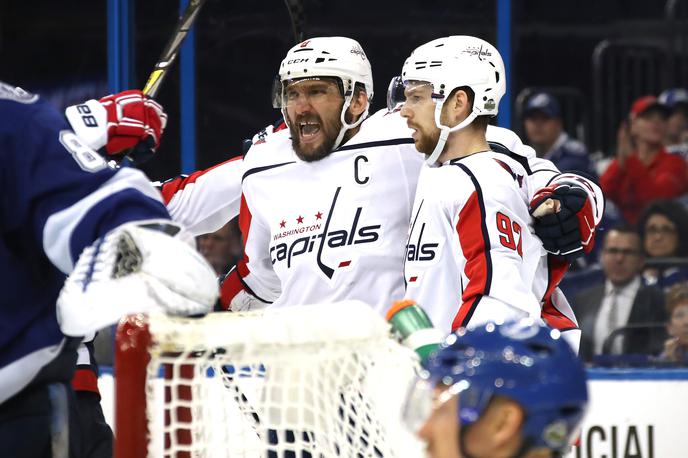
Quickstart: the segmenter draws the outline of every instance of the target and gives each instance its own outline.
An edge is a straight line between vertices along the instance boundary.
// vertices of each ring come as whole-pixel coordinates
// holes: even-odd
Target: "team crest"
[[[567,438],[567,428],[565,420],[559,420],[552,423],[545,428],[543,432],[543,438],[547,444],[551,447],[555,448],[559,448],[566,444]]]

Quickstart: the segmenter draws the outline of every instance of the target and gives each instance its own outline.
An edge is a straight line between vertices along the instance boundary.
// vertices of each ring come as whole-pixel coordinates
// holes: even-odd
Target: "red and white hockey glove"
[[[543,188],[536,193],[529,205],[530,214],[534,217],[534,229],[537,236],[542,240],[545,250],[552,254],[565,257],[570,261],[590,252],[594,245],[595,225],[592,206],[585,190],[581,187],[574,184],[557,184]]]
[[[82,104],[71,106],[66,109],[65,115],[78,137],[93,149],[102,153],[108,158],[119,160],[126,154],[136,163],[143,163],[152,156],[159,145],[161,137],[167,121],[167,116],[159,104],[146,96],[139,90],[130,90],[107,96],[99,100],[91,99]]]

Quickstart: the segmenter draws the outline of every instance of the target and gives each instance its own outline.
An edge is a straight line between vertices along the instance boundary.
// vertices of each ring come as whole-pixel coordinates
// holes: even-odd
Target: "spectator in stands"
[[[528,100],[523,111],[524,125],[529,144],[534,148],[538,156],[550,160],[562,171],[574,171],[583,172],[592,176],[596,176],[586,148],[582,143],[570,137],[564,130],[561,109],[559,103],[551,94],[544,92],[534,94]]]
[[[589,362],[594,355],[602,354],[603,344],[613,330],[629,325],[640,325],[644,323],[661,322],[665,321],[664,302],[664,295],[658,287],[644,285],[640,274],[644,263],[640,235],[631,226],[620,226],[609,231],[604,241],[601,257],[601,261],[605,278],[604,282],[582,291],[574,297],[574,306],[582,333],[580,352],[581,357]],[[615,339],[611,353],[659,353],[663,342],[663,333],[646,329],[635,329]]]
[[[639,231],[643,242],[643,248],[647,259],[675,257],[688,257],[688,212],[683,205],[675,201],[656,201],[647,207],[640,217],[638,224]],[[671,266],[662,267],[654,266],[646,266],[643,275],[645,282],[650,285],[655,285],[664,290],[676,283],[688,280],[688,268]]]
[[[677,152],[688,155],[688,90],[680,88],[674,88],[663,91],[658,98],[659,103],[665,106],[670,112],[668,120],[667,131],[665,139],[665,143],[669,152]]]
[[[238,220],[234,219],[215,232],[197,237],[197,242],[198,250],[206,259],[213,268],[218,276],[226,274],[241,256],[243,251],[240,232],[238,226]]]
[[[688,190],[686,163],[681,157],[667,153],[663,143],[667,128],[667,109],[653,96],[645,96],[636,100],[631,107],[628,123],[628,129],[622,127],[619,131],[619,140],[616,157],[599,179],[601,186],[607,197],[618,206],[627,222],[635,224],[641,211],[651,202],[660,199],[671,199],[679,196]]]
[[[669,337],[664,344],[664,349],[659,358],[662,361],[683,363],[688,365],[688,283],[678,283],[671,288],[667,294],[666,299],[666,308],[669,319],[667,330]]]

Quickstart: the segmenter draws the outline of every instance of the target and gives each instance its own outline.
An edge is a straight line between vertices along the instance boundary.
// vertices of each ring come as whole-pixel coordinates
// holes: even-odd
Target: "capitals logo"
[[[273,236],[273,243],[284,238],[297,234],[304,234],[294,240],[271,244],[270,251],[271,260],[273,265],[279,262],[286,262],[286,267],[291,268],[293,262],[296,257],[309,253],[316,252],[316,262],[318,267],[328,279],[332,279],[337,268],[347,267],[352,263],[352,258],[343,258],[335,265],[328,265],[323,258],[327,251],[355,245],[376,243],[381,238],[382,232],[380,224],[366,224],[360,221],[363,207],[356,208],[350,227],[335,227],[331,225],[341,187],[338,187],[332,199],[329,212],[324,215],[319,210],[315,215],[315,224],[304,224],[304,216],[298,215],[296,229],[286,229],[286,222],[283,219],[280,223],[280,229],[285,229]]]
[[[418,269],[422,270],[439,262],[441,252],[443,248],[444,242],[441,237],[437,237],[432,231],[429,240],[426,231],[428,225],[424,222],[417,222],[425,200],[422,200],[416,212],[413,223],[410,229],[406,247],[405,270],[410,275],[407,275],[407,283],[414,283],[419,281]],[[416,265],[419,263],[422,268]]]

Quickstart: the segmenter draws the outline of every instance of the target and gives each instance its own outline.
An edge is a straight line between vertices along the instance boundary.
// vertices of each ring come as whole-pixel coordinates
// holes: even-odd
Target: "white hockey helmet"
[[[470,124],[477,116],[486,115],[493,116],[498,113],[498,105],[506,90],[506,78],[503,60],[495,47],[480,38],[469,36],[450,36],[431,41],[415,49],[403,65],[401,76],[394,78],[390,84],[387,103],[390,111],[405,101],[404,88],[409,82],[414,83],[423,82],[432,85],[432,96],[435,103],[435,122],[440,131],[440,138],[433,152],[428,158],[428,163],[434,164],[442,151],[449,133],[459,130]],[[440,119],[443,104],[454,89],[464,86],[470,87],[475,95],[472,111],[467,118],[456,126],[451,127],[442,125]]]
[[[364,51],[357,41],[346,37],[317,37],[306,40],[290,49],[280,65],[279,73],[273,91],[273,106],[282,109],[285,119],[288,120],[285,110],[286,106],[284,90],[290,81],[307,78],[328,77],[335,77],[341,81],[344,101],[340,117],[342,128],[335,143],[334,148],[339,146],[346,130],[356,127],[367,117],[369,108],[373,95],[373,82],[371,65]],[[367,97],[367,104],[364,112],[357,121],[352,124],[348,124],[345,119],[345,114],[352,100],[356,83],[363,84]]]

